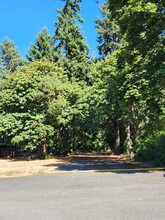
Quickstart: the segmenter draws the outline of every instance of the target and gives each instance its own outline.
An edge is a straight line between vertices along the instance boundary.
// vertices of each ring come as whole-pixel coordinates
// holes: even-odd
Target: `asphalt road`
[[[163,172],[135,172],[126,172],[113,173],[109,172],[67,172],[56,174],[14,178],[0,179],[0,220],[165,220],[165,177],[163,177]]]

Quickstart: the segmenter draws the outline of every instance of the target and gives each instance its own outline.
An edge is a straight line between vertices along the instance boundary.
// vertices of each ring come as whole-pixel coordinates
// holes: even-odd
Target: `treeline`
[[[98,34],[98,45],[99,57],[88,57],[89,49],[79,25],[83,21],[80,15],[80,5],[83,0],[65,0],[64,8],[57,10],[58,20],[55,26],[54,36],[50,36],[48,30],[44,28],[38,35],[35,43],[31,45],[26,55],[27,60],[22,59],[13,42],[6,38],[0,45],[0,125],[1,143],[13,145],[21,149],[29,149],[38,150],[40,156],[44,156],[51,152],[60,155],[66,155],[73,152],[93,152],[110,150],[115,154],[126,153],[137,156],[144,160],[156,159],[160,163],[165,163],[165,121],[164,112],[165,68],[165,1],[130,1],[106,0],[101,7],[102,18],[95,21]]]

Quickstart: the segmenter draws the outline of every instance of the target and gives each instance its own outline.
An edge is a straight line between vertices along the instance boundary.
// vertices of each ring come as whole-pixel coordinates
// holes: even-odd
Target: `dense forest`
[[[66,3],[61,10],[57,10],[58,20],[55,26],[54,35],[50,36],[49,31],[45,28],[39,33],[34,43],[30,47],[26,54],[26,60],[21,57],[13,41],[6,38],[0,43],[0,143],[14,146],[20,150],[28,149],[38,152],[38,156],[43,157],[50,154],[59,155],[66,155],[77,152],[95,152],[108,151],[117,155],[125,153],[145,161],[152,160],[159,164],[165,164],[165,110],[164,106],[165,78],[165,0],[127,0],[123,1],[113,0],[106,0],[100,8],[103,17],[94,21],[98,35],[98,57],[89,57],[89,48],[85,41],[85,37],[79,25],[83,22],[81,15],[81,0],[62,0]]]

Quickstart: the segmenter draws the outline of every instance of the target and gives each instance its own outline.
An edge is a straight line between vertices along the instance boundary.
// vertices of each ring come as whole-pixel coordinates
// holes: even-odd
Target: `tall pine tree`
[[[62,0],[66,2],[62,10],[57,10],[58,14],[59,14],[58,18],[58,22],[56,24],[56,29],[54,37],[56,42],[57,42],[56,47],[56,49],[60,58],[60,60],[65,68],[69,78],[74,77],[81,79],[86,79],[87,71],[88,51],[88,47],[86,43],[85,42],[85,38],[82,33],[80,29],[80,26],[76,23],[82,23],[83,21],[79,13],[80,11],[80,7],[79,3],[83,2],[81,1],[83,0]]]
[[[31,45],[26,56],[29,61],[38,60],[44,58],[50,61],[54,61],[55,59],[54,41],[54,40],[49,34],[47,29],[45,27],[38,35],[36,39],[36,40],[35,44],[31,44]]]
[[[25,64],[25,62],[21,57],[13,41],[12,41],[7,38],[5,38],[0,46],[0,67],[1,71],[0,71],[3,75],[9,74],[13,72],[19,67]]]
[[[104,57],[111,54],[112,52],[120,47],[121,43],[122,35],[121,37],[120,29],[115,20],[113,19],[112,18],[110,11],[108,7],[108,3],[107,0],[106,1],[106,2],[102,5],[100,10],[102,14],[102,18],[95,21],[96,25],[96,29],[99,35],[97,40],[99,44],[98,48],[100,56]]]

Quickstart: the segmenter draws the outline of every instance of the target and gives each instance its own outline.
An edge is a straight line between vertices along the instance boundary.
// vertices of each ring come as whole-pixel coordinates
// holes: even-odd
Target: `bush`
[[[159,131],[147,137],[147,138],[140,142],[138,147],[137,148],[136,153],[136,157],[138,160],[145,161],[152,161],[157,165],[165,165],[165,131]]]

